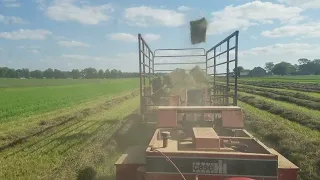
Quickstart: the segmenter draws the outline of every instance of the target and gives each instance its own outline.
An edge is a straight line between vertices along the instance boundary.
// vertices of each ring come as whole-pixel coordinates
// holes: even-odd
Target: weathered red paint
[[[298,178],[297,179],[298,175],[298,171],[297,169],[293,169],[279,168],[278,173],[278,180],[297,180]]]

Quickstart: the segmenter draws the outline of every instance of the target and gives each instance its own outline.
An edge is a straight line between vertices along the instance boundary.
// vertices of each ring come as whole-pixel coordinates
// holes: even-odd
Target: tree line
[[[270,73],[277,75],[320,75],[320,59],[308,60],[310,59],[304,58],[300,58],[298,61],[299,64],[293,64],[286,62],[283,61],[279,63],[275,64],[271,62],[267,62],[265,65],[265,69]]]
[[[30,70],[27,68],[18,69],[14,69],[6,67],[0,67],[0,78],[33,78],[40,79],[44,78],[53,79],[65,79],[69,78],[78,79],[82,78],[86,79],[105,78],[120,78],[139,77],[139,73],[135,72],[123,72],[119,70],[115,69],[110,70],[108,69],[104,71],[103,69],[98,70],[94,68],[86,68],[81,70],[77,69],[73,69],[72,71],[63,71],[56,69],[49,68],[43,71],[39,70]]]
[[[260,67],[256,67],[251,70],[247,69],[245,69],[241,66],[237,66],[239,67],[237,69],[233,69],[234,74],[237,74],[239,77],[245,74],[244,76],[248,76],[255,77],[271,75],[320,75],[320,59],[311,60],[304,58],[300,58],[298,61],[299,64],[293,64],[283,61],[279,63],[275,64],[273,62],[269,62],[265,63],[265,67],[264,68]],[[246,72],[248,73],[243,73]]]
[[[49,68],[43,71],[39,70],[32,70],[32,71],[27,68],[18,69],[14,69],[6,67],[0,67],[0,78],[38,78],[36,79],[46,78],[53,79],[51,78],[60,79],[64,79],[69,78],[78,79],[82,78],[86,79],[105,78],[120,78],[139,77],[139,72],[123,72],[119,70],[115,69],[109,70],[110,69],[104,70],[101,69],[99,70],[91,67],[80,70],[78,69],[74,69],[71,71],[63,71],[56,69]],[[269,62],[265,63],[265,67],[256,67],[251,70],[245,69],[241,66],[238,67],[238,69],[233,69],[234,73],[238,75],[238,76],[242,76],[241,73],[248,72],[247,76],[252,76],[281,75],[320,75],[320,59],[310,60],[306,58],[300,58],[298,61],[299,64],[293,64],[283,61],[279,63],[275,64],[273,62]]]

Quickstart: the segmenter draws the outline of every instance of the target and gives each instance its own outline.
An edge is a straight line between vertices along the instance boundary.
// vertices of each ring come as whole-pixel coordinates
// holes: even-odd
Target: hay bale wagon
[[[203,54],[192,54],[190,57],[199,57],[204,61],[192,62],[182,62],[178,63],[173,61],[174,57],[186,58],[190,56],[180,54],[183,50],[200,50],[196,48],[182,49],[172,49],[179,52],[178,54],[158,55],[159,49],[153,52],[139,33],[140,97],[140,107],[142,119],[146,123],[155,123],[155,131],[149,138],[149,143],[144,146],[132,146],[122,155],[116,163],[116,180],[123,180],[208,180],[297,180],[298,167],[276,151],[259,141],[244,128],[244,118],[241,107],[237,106],[237,76],[229,76],[233,73],[229,69],[237,68],[238,60],[238,30],[208,50],[200,49]],[[145,101],[153,96],[155,92],[151,93],[149,86],[155,73],[167,70],[167,82],[154,83],[152,88],[163,91],[168,90],[168,94],[160,94],[161,98],[167,98],[167,105],[161,106]],[[193,66],[200,65],[187,73],[180,69],[160,69],[159,67],[176,65],[181,66],[193,64]],[[172,58],[170,62],[162,63],[156,62],[157,57]],[[226,60],[218,63],[218,57],[227,53]],[[229,59],[229,53],[234,49],[235,59]],[[228,48],[219,52],[220,46],[226,43]],[[220,65],[225,65],[229,68],[223,73]],[[193,116],[186,116],[190,114],[202,114],[204,118]],[[151,112],[155,116],[148,116]],[[188,76],[193,77],[188,80]],[[236,42],[231,43],[232,39]],[[231,85],[233,90],[230,90]]]

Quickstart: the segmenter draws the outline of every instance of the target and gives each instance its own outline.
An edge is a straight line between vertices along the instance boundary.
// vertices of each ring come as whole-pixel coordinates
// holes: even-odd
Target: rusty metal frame
[[[205,63],[206,52],[204,48],[181,48],[177,49],[156,49],[154,52],[154,58],[165,58],[169,57],[173,58],[180,57],[204,57],[204,61],[194,62],[179,62],[161,63],[157,63],[153,64],[156,66],[167,65],[186,65],[186,64],[190,65],[194,65],[205,64],[206,62]],[[201,50],[204,51],[200,54],[196,55],[192,54],[194,55],[157,55],[157,52],[162,51],[185,51],[188,50]],[[170,72],[176,70],[174,69],[158,69],[160,70],[155,70],[155,72]],[[203,70],[205,70],[204,68]]]
[[[239,31],[235,31],[230,35],[223,40],[218,43],[213,47],[206,52],[206,69],[207,75],[212,76],[213,80],[211,84],[211,92],[210,99],[211,105],[237,105],[237,101],[238,93],[237,95],[238,83],[238,79],[237,72],[234,73],[235,72],[230,71],[230,63],[234,63],[234,67],[237,71],[238,61],[238,41]],[[234,77],[234,92],[231,96],[230,94],[230,78],[231,78]],[[227,49],[224,51],[217,54],[217,48],[224,44],[225,43],[227,43]],[[217,67],[223,65],[226,64],[227,66],[226,71],[221,73],[217,73]],[[227,59],[223,62],[217,63],[217,58],[224,54],[227,54]],[[225,75],[226,77],[226,82],[217,81],[217,76],[222,76],[220,75]],[[230,59],[229,54],[233,49],[235,52],[235,58],[231,60]],[[235,45],[232,47],[230,47],[230,40],[235,37]],[[214,60],[214,65],[208,66],[208,62],[212,60]],[[210,58],[208,54],[213,51],[214,55]],[[232,103],[230,104],[229,102],[229,98],[231,97],[232,99]],[[210,70],[213,73],[209,73]],[[231,77],[229,76],[232,75]]]
[[[144,115],[146,107],[148,101],[148,97],[151,95],[146,95],[146,88],[147,86],[151,86],[152,77],[155,75],[154,70],[154,54],[147,43],[146,42],[141,35],[142,34],[138,34],[138,38],[139,56],[139,63],[140,83],[140,112],[143,116]],[[148,82],[146,82],[146,78],[148,78]]]
[[[218,100],[221,104],[217,104],[219,105],[237,105],[237,76],[235,76],[234,87],[234,94],[230,97],[234,98],[232,104],[229,103],[230,77],[226,76],[225,86],[222,81],[222,84],[216,80],[216,76],[222,75],[228,75],[232,74],[229,69],[230,65],[229,64],[234,62],[236,70],[238,65],[238,39],[239,31],[236,31],[230,35],[226,38],[211,48],[207,51],[203,48],[193,48],[171,49],[156,49],[154,52],[139,33],[138,35],[139,57],[140,88],[140,109],[141,115],[145,115],[148,106],[154,106],[149,102],[151,94],[147,95],[145,93],[147,87],[151,87],[152,80],[158,73],[165,72],[170,72],[176,69],[163,69],[155,70],[155,66],[170,65],[179,65],[190,64],[192,65],[205,64],[205,70],[208,76],[212,76],[213,80],[210,84],[210,105],[217,105],[211,102]],[[204,61],[194,62],[179,62],[159,63],[155,63],[155,57],[161,58],[162,57],[204,57]],[[203,50],[201,54],[195,55],[156,55],[157,52],[162,51],[183,51],[185,50]],[[222,64],[227,64],[226,72],[222,73],[217,73],[216,68]],[[216,63],[217,57],[227,53],[227,61],[220,63]],[[217,48],[223,44],[227,42],[227,50],[217,54]],[[229,60],[229,53],[231,50],[235,50],[235,59]],[[230,41],[235,36],[235,47],[229,47]],[[214,59],[214,65],[208,67],[208,62]],[[213,51],[215,55],[210,58],[208,54]]]

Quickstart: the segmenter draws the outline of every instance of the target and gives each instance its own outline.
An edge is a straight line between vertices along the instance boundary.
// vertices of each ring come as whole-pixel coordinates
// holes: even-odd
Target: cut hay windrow
[[[315,115],[309,114],[305,112],[298,111],[293,109],[289,109],[277,104],[278,100],[277,102],[273,102],[267,101],[262,98],[258,96],[252,96],[246,93],[239,93],[238,99],[241,101],[251,105],[259,109],[270,112],[270,113],[278,115],[284,118],[289,120],[300,124],[314,130],[320,130],[320,118]],[[300,109],[303,107],[299,107]]]
[[[252,89],[253,90],[267,92],[265,91],[279,95],[281,95],[293,97],[299,99],[307,100],[315,102],[320,103],[320,95],[315,93],[306,92],[302,92],[291,90],[279,89],[275,88],[257,87],[259,86],[244,85],[240,84],[239,83],[238,88]]]
[[[314,180],[320,178],[320,174],[316,172],[320,170],[320,150],[319,152],[320,144],[320,137],[319,131],[315,131],[308,128],[287,120],[278,116],[262,110],[248,104],[239,101],[239,106],[244,109],[245,117],[245,125],[248,129],[251,132],[258,138],[272,147],[276,149],[283,155],[301,168],[299,173],[300,179],[307,180]]]
[[[284,93],[280,95],[272,92],[266,91],[259,91],[254,89],[248,88],[244,88],[240,87],[239,89],[238,87],[238,91],[247,93],[254,94],[269,98],[279,101],[283,101],[296,104],[297,105],[306,107],[312,109],[316,110],[320,110],[320,102],[316,102],[308,100],[302,99],[300,99],[293,97],[285,95],[285,91]]]
[[[271,88],[275,88],[288,89],[300,91],[307,92],[311,92],[320,93],[320,84],[318,83],[298,83],[290,82],[272,81],[255,81],[239,80],[240,85],[241,84],[257,86]]]

